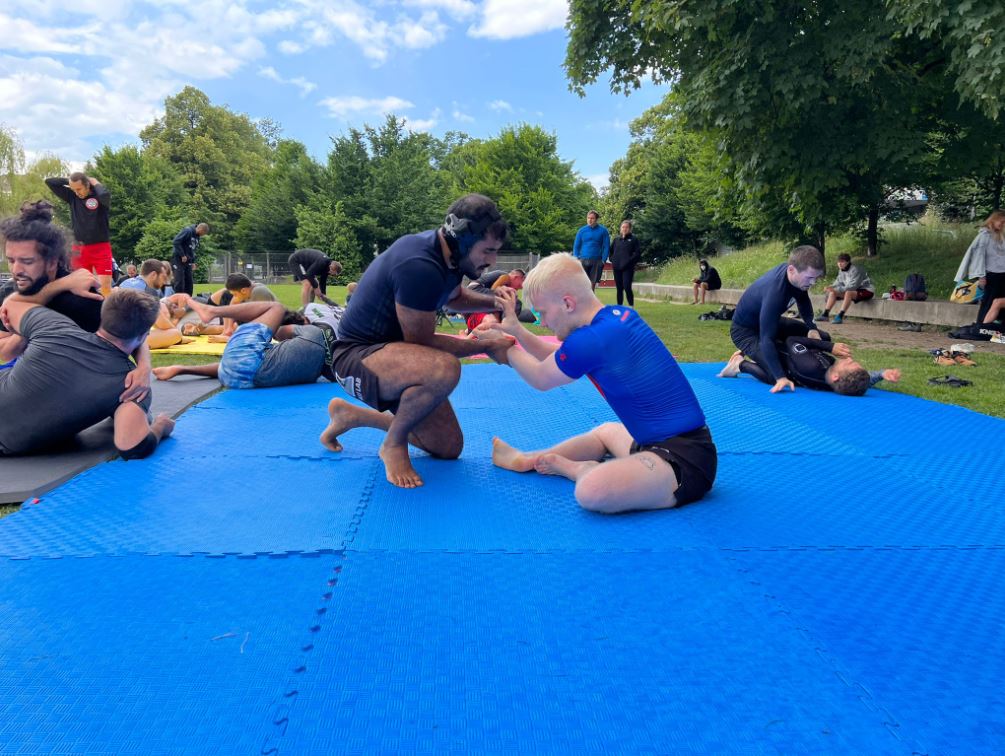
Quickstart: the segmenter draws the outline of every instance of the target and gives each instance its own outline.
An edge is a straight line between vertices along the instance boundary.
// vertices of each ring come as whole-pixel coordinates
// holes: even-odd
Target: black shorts
[[[303,266],[298,266],[298,270],[293,271],[294,282],[298,282],[303,280],[307,280],[314,284],[316,279],[317,287],[322,294],[326,294],[326,290],[328,274],[313,276],[309,276],[303,268]]]
[[[380,400],[380,388],[378,376],[363,364],[365,358],[383,348],[385,343],[370,344],[344,341],[336,341],[332,347],[331,360],[324,373],[325,377],[332,381],[340,384],[349,395],[380,411],[397,411],[398,400],[388,402]]]
[[[677,478],[679,486],[674,493],[678,506],[699,500],[711,489],[716,476],[717,466],[717,452],[707,425],[700,428],[674,436],[662,441],[650,444],[633,443],[630,450],[631,454],[648,451],[653,453],[671,465]]]

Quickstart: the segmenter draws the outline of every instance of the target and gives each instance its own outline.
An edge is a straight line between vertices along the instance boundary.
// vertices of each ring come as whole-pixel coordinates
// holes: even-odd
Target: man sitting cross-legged
[[[435,332],[437,312],[444,307],[463,313],[496,309],[499,290],[490,294],[479,294],[461,286],[464,276],[474,279],[496,262],[497,253],[507,238],[509,228],[491,199],[474,193],[461,198],[450,207],[442,228],[400,238],[369,265],[342,317],[332,365],[334,376],[347,392],[371,407],[365,409],[336,398],[329,403],[329,424],[319,440],[334,452],[342,449],[338,436],[355,427],[374,427],[387,432],[379,451],[389,483],[409,489],[423,484],[411,463],[407,446],[409,442],[438,458],[455,459],[461,454],[464,438],[448,398],[460,379],[459,358],[486,351],[501,358],[510,340],[501,334],[487,342],[464,340]]]
[[[226,346],[220,362],[204,365],[179,365],[154,368],[153,373],[160,380],[169,380],[180,375],[194,375],[219,379],[224,386],[235,389],[272,387],[316,382],[327,365],[335,335],[331,327],[307,325],[302,315],[289,311],[279,302],[249,302],[235,305],[219,306],[207,305],[184,294],[187,306],[196,312],[204,323],[218,317],[231,318],[240,324]],[[273,337],[280,343],[272,344]]]
[[[561,475],[575,481],[575,499],[586,509],[606,513],[675,507],[702,498],[714,483],[718,455],[696,396],[675,360],[658,337],[633,309],[603,305],[593,292],[591,282],[579,262],[568,254],[551,254],[529,273],[524,289],[543,322],[563,342],[560,346],[545,341],[525,329],[516,318],[513,294],[504,294],[504,321],[494,327],[516,337],[525,352],[512,348],[505,354],[510,364],[532,387],[545,391],[588,375],[621,420],[602,425],[543,451],[520,452],[496,437],[493,441],[493,463],[513,471]]]
[[[167,415],[159,415],[152,423],[148,422],[149,393],[137,401],[123,400],[123,381],[135,367],[129,358],[147,338],[158,311],[158,301],[142,292],[116,289],[102,302],[101,325],[95,334],[84,331],[63,315],[12,294],[0,309],[0,317],[6,326],[23,337],[28,345],[15,366],[0,373],[0,455],[32,453],[60,443],[109,416],[114,418],[114,444],[126,460],[148,456],[175,425]],[[70,276],[53,282],[53,286],[69,286]]]

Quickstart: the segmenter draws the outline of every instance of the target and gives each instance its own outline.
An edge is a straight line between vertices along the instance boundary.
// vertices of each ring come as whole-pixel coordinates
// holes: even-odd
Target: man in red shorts
[[[74,172],[68,178],[56,177],[45,179],[46,184],[53,193],[70,206],[72,228],[75,241],[72,249],[71,264],[73,269],[82,268],[92,272],[98,277],[102,293],[106,298],[111,290],[113,268],[109,229],[110,192],[95,179],[82,172]]]

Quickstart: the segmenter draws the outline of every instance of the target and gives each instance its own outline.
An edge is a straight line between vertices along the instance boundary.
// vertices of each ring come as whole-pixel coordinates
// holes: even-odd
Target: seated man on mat
[[[470,341],[435,332],[438,311],[445,306],[460,313],[496,309],[498,290],[493,294],[480,294],[461,286],[464,276],[474,279],[496,262],[497,253],[508,237],[508,227],[493,201],[482,195],[470,194],[452,203],[441,228],[402,237],[371,262],[341,320],[332,365],[334,376],[347,392],[371,407],[365,409],[336,398],[328,404],[330,422],[319,439],[332,452],[343,449],[337,437],[355,427],[374,427],[387,432],[379,452],[390,484],[409,489],[422,485],[422,479],[411,464],[407,446],[409,442],[438,458],[455,459],[462,453],[463,436],[448,397],[460,380],[460,358],[487,351],[501,358],[510,340],[501,334],[486,341]]]
[[[819,390],[829,390],[842,395],[855,396],[865,395],[866,390],[884,379],[893,382],[899,381],[900,370],[867,371],[853,359],[850,348],[845,344],[832,342],[826,334],[821,334],[823,338],[819,339],[792,336],[779,345],[778,351],[786,376],[796,385]],[[742,373],[748,374],[769,385],[774,385],[774,380],[767,371],[753,360],[745,359],[742,352],[736,351],[718,377],[735,377]]]
[[[98,292],[98,279],[85,273],[69,273],[69,241],[59,226],[52,224],[52,204],[43,201],[23,204],[19,215],[0,222],[0,235],[4,239],[5,255],[12,277],[11,281],[0,288],[0,304],[13,294],[33,303],[43,305],[68,317],[83,330],[93,333],[100,327],[103,296]],[[123,401],[142,399],[149,390],[151,362],[148,343],[144,340],[133,355],[137,365],[126,377]],[[27,346],[20,335],[11,332],[0,323],[0,364],[5,364],[18,357]]]
[[[198,314],[204,323],[218,317],[231,318],[240,324],[228,342],[220,362],[204,365],[178,365],[154,368],[153,373],[160,380],[169,380],[180,375],[194,375],[219,379],[225,387],[239,389],[272,387],[316,382],[330,359],[331,346],[335,339],[334,331],[326,325],[308,326],[302,315],[288,310],[279,302],[251,302],[220,307],[207,305],[189,297],[188,306]],[[272,344],[274,337],[279,343]]]
[[[589,278],[577,260],[565,253],[546,256],[528,275],[524,289],[542,321],[564,343],[552,344],[531,333],[516,319],[513,294],[504,294],[504,320],[497,328],[515,337],[526,351],[510,348],[505,358],[527,383],[540,390],[549,390],[588,375],[622,422],[610,422],[544,450],[520,452],[498,438],[493,439],[493,463],[507,470],[561,475],[574,481],[576,501],[587,510],[608,513],[675,507],[702,498],[715,482],[718,454],[695,394],[670,352],[634,309],[604,305],[595,295]]]
[[[158,311],[157,300],[141,292],[116,289],[103,301],[100,328],[93,334],[82,330],[67,317],[15,295],[8,298],[0,311],[5,326],[20,334],[28,345],[15,366],[0,373],[0,455],[25,454],[40,451],[66,440],[98,422],[112,416],[114,424],[114,444],[125,459],[143,458],[152,453],[160,441],[171,433],[175,423],[166,415],[159,415],[152,423],[148,421],[149,393],[139,400],[123,399],[123,381],[135,367],[129,358],[147,338]]]
[[[790,336],[821,338],[814,322],[812,306],[808,291],[824,272],[824,259],[822,253],[814,247],[805,244],[791,251],[788,262],[774,267],[751,284],[741,296],[731,321],[730,336],[735,346],[745,355],[764,368],[774,380],[770,393],[777,393],[785,389],[794,390],[794,384],[786,375],[779,358],[777,343]],[[795,299],[802,322],[781,316],[788,310],[791,299]]]

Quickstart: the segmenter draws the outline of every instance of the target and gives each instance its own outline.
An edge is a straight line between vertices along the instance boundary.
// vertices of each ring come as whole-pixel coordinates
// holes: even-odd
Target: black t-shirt
[[[19,330],[27,342],[26,350],[13,367],[0,372],[0,453],[30,453],[63,440],[112,415],[118,407],[126,376],[135,366],[126,354],[104,339],[80,329],[67,318],[44,307],[36,307],[24,313]],[[139,406],[149,408],[149,396]]]
[[[709,290],[718,290],[722,287],[721,279],[717,270],[713,266],[709,266],[703,271],[699,270],[699,282],[707,283]]]
[[[327,279],[329,268],[332,261],[325,253],[317,249],[305,248],[296,251],[289,256],[288,263],[292,272],[297,280],[307,279],[313,287],[318,288],[317,276]]]
[[[68,186],[68,178],[48,178],[44,181],[55,195],[69,204],[74,238],[84,244],[92,244],[110,241],[109,224],[110,192],[100,184],[91,188],[90,194],[84,199],[80,199]]]
[[[182,229],[173,239],[173,247],[172,262],[176,265],[183,265],[194,266],[197,251],[200,241],[200,237],[196,232],[197,224],[193,224]],[[186,262],[182,262],[182,257],[187,257]]]
[[[62,292],[47,303],[47,308],[67,316],[82,329],[91,333],[96,332],[100,326],[100,320],[102,301],[81,297],[69,292]],[[16,291],[16,286],[12,280],[0,287],[0,303]],[[64,271],[57,273],[57,278],[65,277],[69,272]],[[7,330],[0,321],[0,330]]]
[[[460,284],[463,276],[459,270],[449,268],[444,260],[436,230],[401,237],[373,261],[364,273],[340,323],[339,340],[371,344],[403,341],[403,334],[395,308],[396,304],[426,312],[435,312],[443,306]]]

